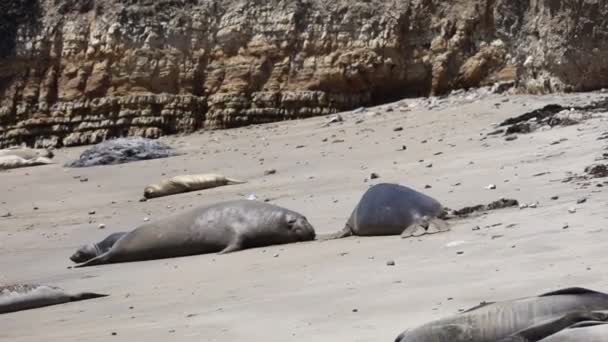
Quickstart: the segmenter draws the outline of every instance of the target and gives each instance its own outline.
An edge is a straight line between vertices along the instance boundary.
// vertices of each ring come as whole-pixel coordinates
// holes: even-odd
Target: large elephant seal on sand
[[[101,241],[97,243],[93,243],[85,245],[79,248],[70,258],[73,262],[77,263],[81,263],[103,254],[110,250],[115,243],[123,236],[127,234],[127,232],[116,232],[118,233],[113,233]]]
[[[164,180],[157,184],[148,185],[144,190],[144,198],[153,198],[194,191],[207,189],[226,185],[246,183],[244,181],[228,178],[219,174],[198,174],[194,175],[184,175],[176,176],[166,180]]]
[[[70,294],[60,288],[52,286],[42,285],[18,284],[19,285],[0,286],[0,314],[30,309],[76,301],[108,296],[104,294],[90,293],[87,292]]]
[[[386,183],[380,183],[371,187],[366,191],[353,211],[343,230],[334,234],[325,235],[319,239],[341,238],[353,235],[362,236],[399,235],[403,237],[416,236],[424,234],[448,230],[447,224],[438,218],[443,212],[443,207],[437,200],[410,188],[396,184]]]
[[[578,322],[585,321],[603,321],[607,319],[608,315],[601,311],[608,310],[608,294],[603,293],[583,288],[566,288],[537,296],[480,305],[459,314],[434,321],[403,332],[396,338],[395,342],[481,342],[512,341],[538,341]]]
[[[109,251],[75,267],[81,267],[112,263],[166,258],[217,252],[226,253],[249,248],[311,240],[315,238],[315,230],[304,216],[296,212],[267,203],[249,200],[234,200],[194,209],[142,225],[120,238]]]

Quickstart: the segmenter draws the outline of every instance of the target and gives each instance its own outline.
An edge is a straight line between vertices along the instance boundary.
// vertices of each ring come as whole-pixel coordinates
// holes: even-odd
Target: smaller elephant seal
[[[400,235],[404,238],[408,237],[440,232],[448,230],[447,224],[442,220],[438,218],[443,212],[443,206],[436,200],[408,187],[390,183],[380,183],[368,188],[355,208],[342,231],[320,237],[321,240],[347,237],[352,235],[363,236]]]
[[[15,284],[17,285],[0,286],[0,314],[14,312],[70,302],[96,298],[109,296],[108,295],[87,292],[75,293],[70,294],[58,287],[45,285],[29,284]]]
[[[97,243],[93,243],[85,245],[79,248],[70,258],[73,262],[77,263],[81,263],[89,260],[95,257],[105,253],[110,250],[113,245],[123,236],[128,233],[124,232],[116,232],[118,233],[113,233],[101,241]]]
[[[0,149],[0,157],[9,156],[17,156],[27,160],[34,159],[41,157],[50,159],[54,157],[54,153],[48,149],[35,149],[24,147],[15,146],[4,149]]]
[[[105,253],[76,266],[81,267],[113,263],[149,260],[218,252],[222,254],[250,248],[312,240],[316,237],[314,229],[304,216],[298,213],[272,204],[251,200],[233,200],[193,209],[142,225],[123,236]]]
[[[148,185],[144,191],[144,198],[153,198],[194,191],[212,188],[227,185],[247,183],[244,181],[228,178],[219,174],[198,174],[194,175],[184,175],[176,176],[170,179],[164,180],[157,184]]]
[[[50,164],[52,163],[51,159],[54,155],[52,151],[45,149],[33,149],[25,147],[12,147],[0,150],[0,170],[5,170],[24,167],[43,165]]]
[[[508,342],[539,341],[579,322],[592,321],[600,322],[608,320],[608,294],[578,287],[561,289],[536,296],[496,302],[485,303],[458,314],[439,319],[402,332],[394,342]]]

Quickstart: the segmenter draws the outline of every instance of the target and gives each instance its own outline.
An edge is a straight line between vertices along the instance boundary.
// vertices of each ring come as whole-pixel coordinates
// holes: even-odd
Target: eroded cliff
[[[222,128],[325,114],[417,95],[441,94],[457,88],[487,85],[499,81],[512,81],[524,92],[587,90],[605,87],[608,82],[608,3],[598,0],[573,1],[559,0],[458,0],[332,1],[310,0],[121,0],[9,0],[0,5],[0,146],[24,143],[33,146],[66,146],[98,142],[108,137],[135,135],[151,137],[206,128]]]

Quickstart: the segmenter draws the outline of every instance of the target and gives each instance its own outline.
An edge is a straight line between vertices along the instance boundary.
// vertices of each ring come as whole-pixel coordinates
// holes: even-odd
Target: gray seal
[[[73,293],[69,293],[58,287],[45,285],[31,284],[14,284],[16,285],[0,286],[0,314],[14,312],[71,302],[108,296],[107,295],[87,292]]]
[[[411,188],[397,184],[387,183],[380,183],[371,187],[365,192],[346,223],[342,231],[336,233],[323,236],[319,239],[328,239],[348,237],[352,235],[363,236],[401,235],[403,238],[448,230],[447,224],[438,218],[444,211],[443,206],[436,200]]]
[[[608,310],[608,294],[582,288],[575,287],[562,289],[536,296],[492,303],[485,303],[459,314],[433,321],[403,332],[396,338],[395,342],[477,342],[538,341],[578,322],[587,321],[604,321],[608,316],[603,311]]]
[[[315,232],[313,227],[304,216],[298,213],[272,204],[249,200],[233,200],[193,209],[142,225],[120,238],[109,251],[74,267],[81,267],[112,263],[148,260],[218,252],[222,254],[251,248],[304,241],[314,240]]]
[[[113,245],[123,236],[128,232],[116,232],[118,233],[113,233],[101,241],[97,243],[93,243],[85,245],[79,248],[70,258],[73,262],[77,263],[81,263],[89,260],[95,257],[103,254],[110,250]]]

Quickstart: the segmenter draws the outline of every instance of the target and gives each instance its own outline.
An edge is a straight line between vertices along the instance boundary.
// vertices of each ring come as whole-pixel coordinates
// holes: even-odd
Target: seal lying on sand
[[[373,186],[366,191],[352,213],[343,230],[337,233],[321,236],[321,240],[347,237],[352,235],[361,236],[397,235],[404,237],[416,236],[428,233],[434,233],[448,230],[447,224],[438,218],[443,212],[443,207],[438,201],[426,195],[407,187],[396,184],[382,183]]]
[[[539,341],[541,342],[608,342],[608,323],[604,322],[587,321],[585,322],[577,323],[559,332]],[[521,342],[532,342],[532,341],[524,339],[520,339]]]
[[[608,310],[608,294],[598,292],[583,288],[567,288],[533,297],[529,297],[501,302],[483,304],[456,315],[431,322],[403,332],[396,338],[395,342],[480,342],[513,341],[538,341],[578,322],[585,321],[603,321],[607,319],[608,315],[600,311]]]
[[[19,285],[0,286],[0,314],[30,309],[76,301],[108,296],[104,294],[88,293],[89,292],[70,294],[60,288],[52,286],[42,285],[18,284]]]
[[[153,222],[147,223],[126,234],[117,241],[109,251],[77,266],[81,267],[112,263],[166,258],[217,252],[226,253],[249,248],[311,240],[315,238],[315,230],[304,216],[296,212],[267,203],[248,200],[234,200],[194,209]]]
[[[54,155],[52,151],[45,149],[34,149],[23,147],[12,147],[10,148],[0,150],[0,170],[3,170],[24,167],[50,164],[52,163],[51,159]]]
[[[144,191],[144,198],[152,198],[187,192],[212,188],[226,185],[246,183],[247,182],[229,178],[219,174],[199,174],[195,175],[180,175],[160,182],[160,183],[147,186]]]
[[[128,233],[124,232],[119,232],[111,234],[103,240],[98,243],[93,243],[85,245],[78,249],[70,258],[73,262],[78,263],[84,262],[89,260],[95,257],[103,254],[110,250],[113,245],[123,236]]]

